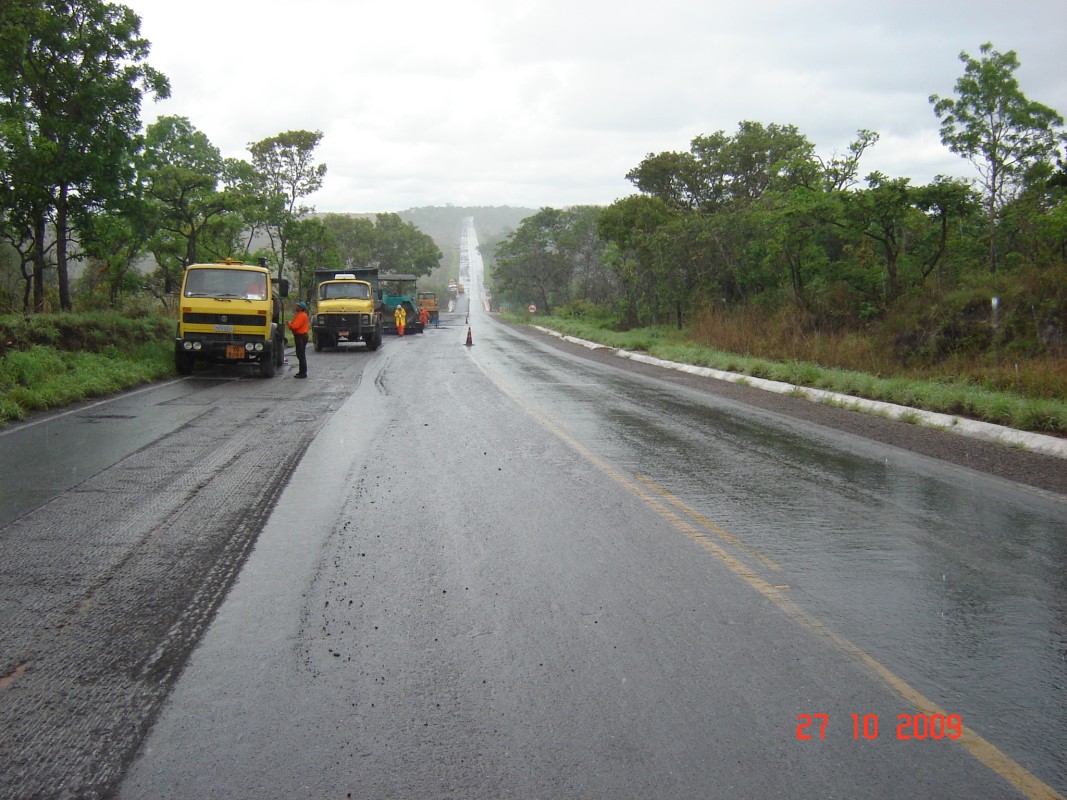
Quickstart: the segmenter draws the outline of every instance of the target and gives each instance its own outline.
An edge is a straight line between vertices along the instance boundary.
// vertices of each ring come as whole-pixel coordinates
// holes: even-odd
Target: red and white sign
[[[537,312],[537,308],[535,304],[530,304],[528,307],[528,311],[530,314],[534,314]]]

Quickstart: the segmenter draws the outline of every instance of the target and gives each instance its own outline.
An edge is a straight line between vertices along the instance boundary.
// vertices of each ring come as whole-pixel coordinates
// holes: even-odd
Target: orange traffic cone
[[[467,336],[465,346],[473,346],[472,335],[470,327],[468,330]]]

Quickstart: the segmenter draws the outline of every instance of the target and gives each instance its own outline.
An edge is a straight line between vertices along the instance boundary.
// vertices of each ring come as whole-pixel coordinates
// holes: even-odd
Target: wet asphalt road
[[[1052,797],[1066,793],[1067,711],[1067,505],[1065,499],[818,426],[579,358],[470,311],[471,349],[463,300],[442,328],[388,342],[379,352],[310,353],[310,381],[208,373],[0,435],[6,485],[23,489],[2,497],[0,627],[0,796],[165,798]],[[950,714],[966,728],[961,741],[933,737],[926,725]]]

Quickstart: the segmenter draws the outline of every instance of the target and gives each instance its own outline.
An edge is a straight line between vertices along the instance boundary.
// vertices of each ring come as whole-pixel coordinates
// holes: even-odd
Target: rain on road
[[[102,476],[136,457],[148,464],[205,412],[234,401],[283,431],[297,452],[250,555],[160,710],[158,695],[142,725],[158,716],[132,764],[119,763],[120,797],[890,797],[1057,797],[1067,790],[1062,754],[1067,750],[1067,501],[1053,495],[578,357],[502,324],[461,300],[458,310],[421,336],[390,339],[379,353],[311,353],[311,381],[178,382],[164,402],[132,408],[99,425],[126,425],[123,417],[178,415],[133,452],[99,459]],[[67,487],[56,486],[57,498],[0,529],[0,548],[49,507],[73,508]],[[13,697],[41,662],[25,655],[0,690],[6,727]],[[472,255],[469,296],[480,297],[480,264]],[[39,753],[36,773],[48,776],[47,758]],[[462,345],[469,324],[475,346]]]

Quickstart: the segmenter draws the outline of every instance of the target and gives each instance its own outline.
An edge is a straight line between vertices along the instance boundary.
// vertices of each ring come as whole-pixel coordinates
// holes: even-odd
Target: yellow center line
[[[715,523],[686,504],[677,497],[664,488],[654,483],[646,476],[639,474],[635,476],[637,480],[658,494],[716,536],[757,559],[770,569],[774,571],[781,571],[781,566],[754,548],[746,544]]]
[[[947,712],[852,642],[829,629],[822,621],[802,609],[786,597],[774,586],[761,578],[747,565],[662,503],[639,483],[622,473],[579,442],[545,412],[534,407],[499,383],[478,363],[484,374],[517,404],[590,462],[641,500],[674,527],[711,555],[809,631],[828,641],[845,654],[863,665],[922,714],[949,716]],[[1067,799],[966,725],[962,726],[961,737],[957,741],[980,762],[1016,787],[1029,800],[1063,800]],[[671,495],[639,475],[638,480],[666,499]],[[737,539],[712,523],[710,530],[725,533],[728,541]],[[687,515],[700,519],[686,511]]]

